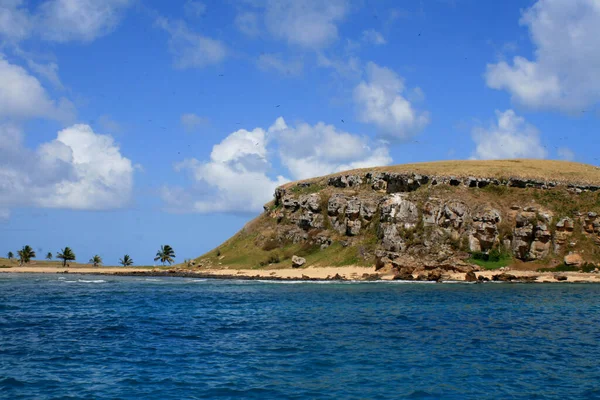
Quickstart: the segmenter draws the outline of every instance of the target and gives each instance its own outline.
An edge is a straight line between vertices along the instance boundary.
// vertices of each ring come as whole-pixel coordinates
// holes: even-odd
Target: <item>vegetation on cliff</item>
[[[407,269],[413,271],[429,270],[444,265],[450,268],[468,270],[474,263],[485,268],[496,268],[510,264],[518,268],[531,269],[560,265],[568,254],[577,253],[588,263],[599,264],[600,257],[600,170],[593,166],[569,162],[534,160],[503,160],[499,161],[454,161],[392,166],[342,172],[331,175],[287,184],[277,189],[273,201],[265,205],[265,212],[249,223],[237,234],[216,249],[195,260],[194,265],[241,267],[290,267],[293,254],[306,258],[306,266],[375,265],[379,268]]]

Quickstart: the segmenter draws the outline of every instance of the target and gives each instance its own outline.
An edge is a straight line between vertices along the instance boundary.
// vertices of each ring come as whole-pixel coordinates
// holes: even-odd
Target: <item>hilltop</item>
[[[562,161],[532,160],[500,160],[496,161],[448,161],[400,165],[352,170],[286,184],[276,189],[273,200],[264,206],[264,212],[222,245],[193,261],[194,266],[204,268],[282,268],[316,266],[375,266],[379,272],[391,272],[406,278],[437,279],[449,272],[469,273],[481,269],[509,266],[514,270],[536,270],[542,268],[565,270],[591,269],[600,262],[600,169],[591,165]]]

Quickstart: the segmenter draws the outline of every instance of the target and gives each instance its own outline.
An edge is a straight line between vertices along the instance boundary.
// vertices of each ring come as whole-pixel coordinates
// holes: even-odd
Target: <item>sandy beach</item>
[[[250,279],[297,280],[323,280],[334,279],[355,280],[393,280],[394,276],[392,272],[376,271],[374,267],[347,266],[343,267],[317,267],[274,269],[233,269],[229,268],[209,269],[205,268],[197,269],[159,267],[155,268],[149,267],[106,267],[74,266],[66,267],[35,265],[28,266],[17,266],[0,269],[0,273],[24,273],[57,274],[69,273],[75,274],[118,275],[154,275],[177,276],[192,276],[231,279],[229,278]],[[476,271],[475,276],[493,280],[493,276],[504,273],[528,279],[532,282],[544,283],[575,282],[600,283],[600,274],[594,273],[566,272],[544,272],[508,270],[504,271],[494,270]],[[446,272],[444,281],[465,281],[465,274],[457,272]],[[561,280],[556,279],[561,276]]]

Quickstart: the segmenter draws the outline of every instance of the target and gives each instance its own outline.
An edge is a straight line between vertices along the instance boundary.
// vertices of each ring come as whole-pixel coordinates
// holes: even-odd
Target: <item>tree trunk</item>
[[[67,262],[66,258],[64,259],[63,260],[63,267],[67,266],[66,265],[66,261]]]

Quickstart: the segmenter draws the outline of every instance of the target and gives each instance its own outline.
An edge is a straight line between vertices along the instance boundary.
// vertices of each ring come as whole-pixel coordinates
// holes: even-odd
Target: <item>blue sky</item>
[[[258,213],[280,183],[350,168],[446,159],[542,158],[571,160],[598,165],[600,107],[600,3],[596,0],[552,0],[485,2],[470,0],[386,1],[248,0],[210,1],[90,0],[0,0],[0,252],[14,251],[28,243],[42,254],[70,245],[82,262],[99,253],[109,265],[128,252],[137,264],[150,264],[161,243],[175,247],[178,261],[200,255],[228,238]]]

